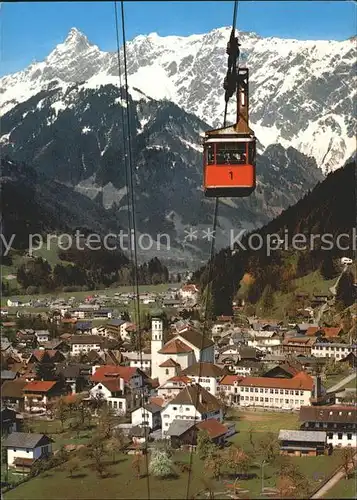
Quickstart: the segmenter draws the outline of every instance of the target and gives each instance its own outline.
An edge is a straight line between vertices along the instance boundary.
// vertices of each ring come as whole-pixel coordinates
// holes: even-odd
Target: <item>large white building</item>
[[[72,335],[68,341],[71,349],[70,352],[71,355],[77,355],[81,353],[86,353],[90,351],[95,351],[100,352],[103,344],[103,339],[96,335]]]
[[[188,385],[173,399],[166,405],[161,414],[162,424],[162,435],[165,436],[171,424],[175,419],[184,420],[189,420],[196,422],[213,418],[222,423],[223,415],[221,404],[219,400],[199,385],[195,384],[196,385]]]
[[[350,354],[352,352],[357,356],[357,346],[348,344],[338,343],[318,342],[312,346],[311,351],[312,356],[316,357],[329,358],[327,357],[333,358],[340,361]]]
[[[240,394],[240,406],[246,406],[288,409],[298,409],[302,406],[310,405],[310,399],[312,395],[314,384],[313,378],[302,371],[292,378],[288,379],[284,378],[266,377],[247,377],[239,382]]]

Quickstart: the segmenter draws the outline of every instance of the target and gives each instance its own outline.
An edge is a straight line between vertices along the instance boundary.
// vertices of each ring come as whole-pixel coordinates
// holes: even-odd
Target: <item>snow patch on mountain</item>
[[[355,148],[356,120],[354,113],[357,91],[357,79],[355,71],[357,48],[354,38],[344,41],[304,41],[272,37],[265,38],[253,33],[239,32],[241,47],[241,63],[250,69],[250,112],[251,124],[259,140],[259,151],[274,143],[279,143],[286,147],[292,146],[306,154],[314,156],[320,167],[327,171],[335,169],[350,157]],[[224,92],[222,86],[227,66],[226,46],[230,33],[230,27],[222,27],[201,35],[160,37],[157,33],[140,35],[127,43],[128,73],[129,91],[134,101],[170,100],[186,111],[194,114],[213,127],[222,127],[224,104]],[[1,78],[0,103],[2,116],[17,105],[42,91],[57,87],[62,89],[64,98],[59,102],[56,113],[71,105],[66,95],[74,84],[79,85],[79,89],[99,89],[104,85],[111,84],[118,88],[120,82],[118,68],[117,54],[101,51],[97,46],[90,43],[84,34],[73,27],[64,42],[58,45],[44,61],[34,63],[24,70]],[[233,122],[235,118],[235,104],[233,99],[228,110],[228,121]]]

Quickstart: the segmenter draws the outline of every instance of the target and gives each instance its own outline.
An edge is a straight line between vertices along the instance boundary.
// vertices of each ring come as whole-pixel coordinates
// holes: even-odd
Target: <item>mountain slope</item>
[[[352,162],[330,174],[309,193],[275,219],[254,233],[256,239],[250,240],[251,235],[247,234],[235,244],[235,250],[224,249],[214,257],[212,274],[213,278],[212,291],[216,314],[232,312],[232,299],[239,288],[243,276],[248,274],[254,285],[250,297],[251,303],[256,303],[262,295],[266,286],[277,291],[290,290],[293,280],[320,269],[322,265],[332,268],[331,259],[344,256],[355,257],[356,234],[356,163]],[[192,279],[203,287],[207,284],[209,272],[209,264],[195,273]],[[278,249],[273,241],[273,236],[282,240]],[[263,242],[261,247],[255,251],[257,239]],[[293,235],[299,235],[300,243]]]
[[[332,41],[302,41],[261,37],[253,33],[240,32],[241,60],[250,68],[251,108],[252,125],[263,148],[278,142],[285,147],[290,146],[316,159],[318,165],[325,171],[333,170],[345,162],[355,149],[356,118],[353,111],[356,97],[356,39],[350,39],[342,42]],[[182,37],[175,36],[161,37],[154,33],[147,36],[142,35],[127,43],[129,82],[135,99],[133,86],[152,98],[170,100],[188,112],[193,113],[211,126],[221,126],[224,105],[222,84],[227,64],[226,45],[231,28],[219,28],[205,34]],[[82,33],[73,27],[63,44],[59,44],[44,61],[34,63],[25,70],[1,79],[0,99],[2,114],[41,91],[59,85],[65,91],[74,83],[87,81],[87,87],[98,88],[100,84],[118,84],[117,53],[106,53],[90,43]],[[229,119],[234,120],[235,107],[233,102],[229,109]]]
[[[11,109],[2,117],[3,152],[18,162],[30,164],[38,171],[85,195],[105,208],[121,227],[127,228],[127,200],[125,166],[125,154],[128,144],[123,144],[123,136],[122,105],[117,88],[112,85],[102,86],[98,89],[88,88],[87,83],[73,85],[65,90],[60,86],[41,92]],[[132,132],[132,160],[135,184],[137,225],[139,232],[149,234],[156,242],[162,233],[170,237],[170,248],[159,247],[159,258],[201,258],[207,255],[210,245],[202,232],[212,225],[213,200],[204,198],[202,188],[202,149],[200,145],[200,134],[208,125],[169,101],[157,101],[137,93],[142,99],[133,101],[129,95],[129,113]],[[221,204],[217,242],[218,247],[226,247],[231,229],[260,227],[300,198],[324,177],[314,161],[290,147],[286,150],[280,145],[271,145],[257,158],[257,188],[255,193],[247,199],[223,199]],[[198,231],[199,239],[184,240],[191,226]],[[158,245],[154,245],[149,251],[157,254]]]
[[[0,180],[2,200],[2,233],[8,242],[14,233],[15,239],[13,245],[16,248],[28,249],[29,235],[39,233],[39,234],[66,233],[73,234],[77,228],[88,232],[96,232],[102,236],[111,231],[120,232],[120,227],[116,219],[102,207],[70,188],[54,180],[48,178],[27,165],[17,163],[4,156],[1,160],[1,175]]]

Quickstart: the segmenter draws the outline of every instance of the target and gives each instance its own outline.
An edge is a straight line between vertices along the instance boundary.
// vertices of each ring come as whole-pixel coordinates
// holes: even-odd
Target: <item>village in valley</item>
[[[190,498],[337,498],[352,492],[356,459],[356,383],[357,347],[355,338],[356,306],[349,307],[349,319],[336,326],[325,326],[318,312],[334,299],[329,293],[308,293],[296,291],[296,303],[304,304],[296,318],[274,319],[270,317],[249,315],[243,299],[233,301],[233,316],[218,316],[205,323],[205,312],[199,287],[188,277],[183,282],[142,288],[138,300],[128,286],[125,291],[101,290],[89,294],[34,298],[6,298],[1,309],[2,336],[1,349],[2,490],[8,499],[58,498],[52,494],[60,487],[63,497],[70,498],[70,491],[76,490],[76,498],[143,498],[149,481],[155,498],[183,498],[190,482]]]

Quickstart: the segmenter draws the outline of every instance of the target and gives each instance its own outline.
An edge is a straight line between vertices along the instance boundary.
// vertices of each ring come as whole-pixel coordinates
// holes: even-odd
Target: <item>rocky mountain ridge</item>
[[[241,62],[249,67],[251,96],[250,103],[252,124],[261,145],[260,153],[269,145],[279,143],[285,147],[291,146],[309,156],[313,156],[324,172],[333,170],[345,162],[355,149],[356,120],[353,112],[355,104],[357,88],[356,67],[357,47],[353,39],[342,41],[304,41],[262,37],[254,33],[239,32],[241,47]],[[170,100],[186,111],[194,114],[210,126],[221,126],[224,106],[222,84],[226,69],[226,45],[231,28],[223,27],[204,34],[185,37],[173,36],[161,37],[155,33],[140,35],[127,43],[128,68],[130,91],[134,99],[141,98],[145,95],[158,100]],[[43,62],[35,62],[24,70],[1,78],[0,103],[2,114],[44,90],[59,86],[65,91],[75,83],[85,82],[88,88],[98,88],[104,84],[119,85],[117,54],[113,52],[103,52],[97,46],[90,43],[84,34],[73,28],[63,43],[58,45]],[[229,120],[234,121],[235,106],[233,101],[229,108]]]

